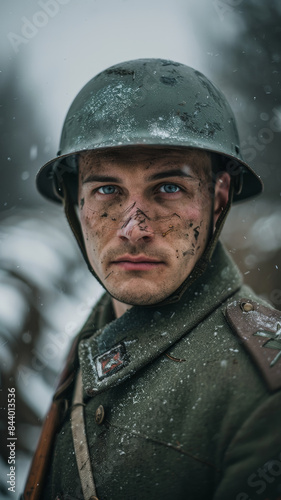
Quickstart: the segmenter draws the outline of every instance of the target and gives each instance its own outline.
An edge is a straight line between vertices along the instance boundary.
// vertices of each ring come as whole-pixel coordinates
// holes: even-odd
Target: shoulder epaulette
[[[271,392],[281,388],[281,312],[248,299],[241,299],[230,304],[226,309],[225,315],[227,320],[231,327],[238,336],[260,370]]]

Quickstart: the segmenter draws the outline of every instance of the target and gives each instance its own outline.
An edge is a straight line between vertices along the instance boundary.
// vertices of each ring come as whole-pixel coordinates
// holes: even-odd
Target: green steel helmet
[[[202,73],[181,63],[160,59],[138,59],[117,64],[101,72],[87,83],[74,100],[68,112],[63,127],[58,156],[44,165],[37,175],[37,186],[40,193],[51,200],[61,201],[63,195],[60,180],[67,171],[72,199],[75,200],[77,187],[77,160],[80,153],[86,150],[91,150],[139,146],[194,148],[218,154],[223,166],[234,178],[235,191],[233,201],[239,201],[258,194],[262,191],[262,181],[243,160],[240,149],[237,129],[233,113],[224,95]]]

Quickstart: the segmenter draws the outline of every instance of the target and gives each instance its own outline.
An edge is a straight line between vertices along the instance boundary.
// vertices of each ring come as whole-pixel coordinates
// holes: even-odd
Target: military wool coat
[[[178,302],[162,307],[133,307],[120,318],[115,320],[110,297],[106,294],[97,305],[80,333],[74,369],[82,371],[85,425],[93,475],[99,500],[162,500],[166,499],[185,500],[276,500],[281,498],[281,376],[281,322],[279,313],[265,306],[242,281],[241,274],[219,242],[208,269],[184,294]],[[64,414],[57,433],[44,489],[44,499],[83,499],[71,429],[71,401],[74,383],[70,383],[56,394],[55,398],[65,398],[69,403],[69,408]]]

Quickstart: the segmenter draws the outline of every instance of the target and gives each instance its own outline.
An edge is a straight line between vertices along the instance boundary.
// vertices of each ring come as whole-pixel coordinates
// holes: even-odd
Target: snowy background
[[[0,354],[1,377],[0,476],[0,498],[7,498],[7,387],[16,387],[17,409],[16,433],[18,438],[16,451],[17,493],[20,493],[40,428],[41,421],[49,405],[58,373],[61,369],[70,342],[81,326],[102,291],[88,273],[59,208],[41,199],[35,189],[35,175],[40,166],[56,154],[62,124],[69,105],[82,86],[98,72],[115,63],[141,57],[157,57],[175,60],[194,67],[204,73],[222,89],[228,98],[237,118],[245,158],[262,177],[266,186],[263,196],[234,208],[223,231],[223,238],[249,284],[276,307],[281,309],[281,223],[280,195],[281,191],[280,156],[281,100],[280,72],[281,66],[281,2],[276,0],[267,3],[262,0],[11,0],[1,3],[0,84],[0,164],[1,172],[0,195]]]

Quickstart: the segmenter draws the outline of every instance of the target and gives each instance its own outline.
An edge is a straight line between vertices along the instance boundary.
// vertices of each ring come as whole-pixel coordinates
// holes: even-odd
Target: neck
[[[113,306],[116,317],[117,318],[121,317],[126,311],[132,307],[131,305],[123,303],[114,298],[112,299],[113,305]]]

